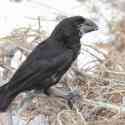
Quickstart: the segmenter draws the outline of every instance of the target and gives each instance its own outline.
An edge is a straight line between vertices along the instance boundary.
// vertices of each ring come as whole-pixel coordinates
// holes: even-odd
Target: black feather
[[[80,38],[79,34],[80,30],[77,28],[82,24],[84,24],[87,19],[84,18],[79,16],[75,16],[77,17],[73,17],[67,18],[60,22],[56,27],[48,39],[38,45],[32,52],[18,69],[9,82],[5,85],[0,88],[0,111],[5,111],[8,107],[12,100],[21,92],[34,89],[35,90],[43,89],[44,92],[47,93],[47,90],[52,86],[58,82],[62,76],[69,68],[79,53],[80,47]],[[93,31],[94,29],[90,30]]]

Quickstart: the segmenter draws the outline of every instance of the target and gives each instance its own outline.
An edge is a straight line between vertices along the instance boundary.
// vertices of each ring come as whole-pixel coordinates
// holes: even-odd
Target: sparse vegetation
[[[44,116],[44,121],[46,121],[46,125],[48,124],[53,125],[93,125],[118,124],[123,125],[125,122],[125,107],[124,109],[125,101],[125,67],[124,34],[125,36],[124,27],[124,21],[122,21],[119,26],[117,26],[115,31],[116,35],[116,39],[112,45],[108,43],[94,46],[96,50],[100,53],[101,49],[104,49],[108,52],[105,54],[105,58],[98,63],[93,73],[89,75],[87,72],[79,70],[75,64],[72,67],[63,78],[60,82],[60,84],[56,86],[64,88],[69,87],[71,90],[75,87],[79,89],[81,96],[79,102],[74,103],[73,110],[70,110],[68,106],[66,101],[62,99],[56,99],[59,97],[47,97],[44,95],[39,96],[39,95],[33,97],[24,102],[24,104],[21,104],[22,100],[24,100],[29,93],[25,94],[21,94],[16,98],[11,107],[12,113],[16,116],[25,121],[27,125],[31,123],[34,118],[38,116]],[[0,55],[1,65],[0,69],[4,69],[0,71],[1,76],[2,84],[10,78],[16,69],[11,67],[11,63],[17,50],[21,51],[21,55],[27,56],[35,46],[40,39],[45,39],[47,35],[46,31],[37,32],[30,28],[20,28],[11,33],[11,35],[0,39]],[[22,59],[20,56],[20,62]],[[88,46],[91,47],[93,46]]]

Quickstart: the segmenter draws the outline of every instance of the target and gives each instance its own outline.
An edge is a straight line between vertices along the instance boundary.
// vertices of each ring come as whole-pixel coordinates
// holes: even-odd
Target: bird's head
[[[51,33],[55,35],[53,36],[58,37],[56,36],[63,38],[61,37],[66,38],[77,37],[79,39],[86,33],[94,31],[98,29],[96,24],[92,21],[81,16],[76,16],[72,17],[66,18],[59,23],[56,27],[53,33]]]

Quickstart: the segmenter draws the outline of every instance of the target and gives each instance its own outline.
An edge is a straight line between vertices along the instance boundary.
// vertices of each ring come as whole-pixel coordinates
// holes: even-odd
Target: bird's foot
[[[71,109],[73,108],[73,104],[78,101],[80,100],[80,93],[78,89],[75,89],[71,91],[67,91],[61,90],[55,87],[52,87],[47,90],[47,95],[49,93],[50,96],[55,96],[63,98],[67,100],[68,104]]]
[[[80,98],[80,94],[78,90],[75,90],[67,92],[66,96],[65,94],[65,99],[67,99],[67,102],[70,108],[73,109],[73,104],[74,104],[79,101],[81,97]]]

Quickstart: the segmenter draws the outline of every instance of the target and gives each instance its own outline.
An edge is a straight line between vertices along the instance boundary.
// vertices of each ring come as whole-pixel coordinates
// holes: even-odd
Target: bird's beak
[[[94,30],[95,31],[99,29],[97,25],[95,25]]]
[[[82,24],[80,26],[80,34],[84,35],[82,34],[87,33],[98,30],[98,27],[93,21],[87,20]]]

